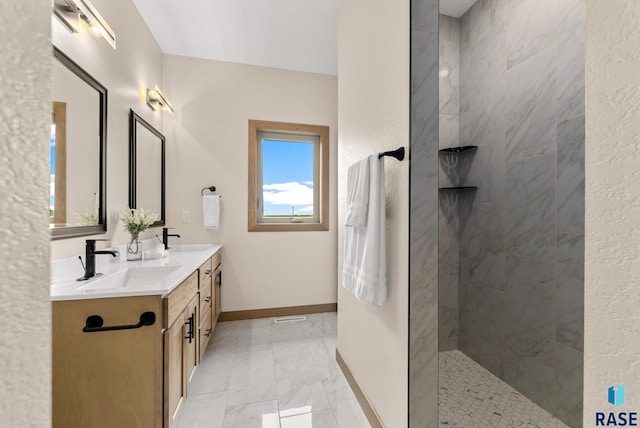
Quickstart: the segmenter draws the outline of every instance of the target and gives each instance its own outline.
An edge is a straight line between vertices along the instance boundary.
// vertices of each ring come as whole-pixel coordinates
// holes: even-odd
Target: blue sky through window
[[[55,168],[56,158],[55,153],[56,133],[56,129],[54,124],[51,125],[50,146],[50,210],[54,210],[55,200],[54,196],[55,192]]]
[[[314,146],[312,142],[292,142],[263,139],[262,148],[263,216],[302,215],[314,215],[313,187],[314,167]]]

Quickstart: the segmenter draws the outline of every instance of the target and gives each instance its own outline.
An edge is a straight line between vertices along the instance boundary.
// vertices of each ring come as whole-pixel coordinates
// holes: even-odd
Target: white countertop
[[[173,245],[169,251],[169,256],[160,259],[136,261],[126,261],[126,255],[122,252],[118,260],[109,255],[96,255],[96,271],[104,274],[86,281],[75,280],[85,274],[77,256],[51,262],[51,301],[57,301],[151,295],[160,295],[164,297],[186,279],[210,257],[222,249],[222,244],[204,244],[202,245]]]

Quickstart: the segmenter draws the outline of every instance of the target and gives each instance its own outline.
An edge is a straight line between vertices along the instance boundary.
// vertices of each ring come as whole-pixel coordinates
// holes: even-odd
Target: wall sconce
[[[114,32],[95,8],[88,0],[53,0],[53,10],[56,17],[73,33],[79,33],[82,21],[86,24],[90,33],[96,37],[102,37],[116,50],[116,36]]]
[[[159,108],[163,110],[168,111],[173,114],[174,109],[168,99],[164,96],[160,90],[156,85],[154,89],[147,88],[147,104],[155,111]]]

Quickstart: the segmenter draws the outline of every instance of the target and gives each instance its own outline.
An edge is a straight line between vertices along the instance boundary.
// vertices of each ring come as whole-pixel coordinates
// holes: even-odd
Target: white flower
[[[126,230],[133,235],[137,235],[145,230],[159,219],[159,214],[153,210],[149,210],[145,211],[143,208],[129,209],[122,211],[123,221],[125,224],[125,230]]]

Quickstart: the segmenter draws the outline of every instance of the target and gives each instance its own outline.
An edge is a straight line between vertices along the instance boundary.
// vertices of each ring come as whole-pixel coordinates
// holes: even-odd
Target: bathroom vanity
[[[222,280],[220,245],[185,245],[172,247],[168,258],[147,261],[102,263],[104,275],[85,282],[75,282],[74,273],[62,274],[52,283],[53,353],[53,428],[108,427],[173,428],[189,390],[189,383],[208,344],[219,315]]]

